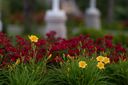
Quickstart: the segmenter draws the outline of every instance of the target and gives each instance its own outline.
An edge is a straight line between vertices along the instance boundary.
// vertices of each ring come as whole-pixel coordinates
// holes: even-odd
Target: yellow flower
[[[38,42],[38,37],[34,35],[30,35],[32,36],[28,36],[32,43],[33,42]]]
[[[18,58],[16,61],[15,65],[18,65],[20,63],[20,59]]]
[[[104,69],[105,67],[104,68],[104,63],[100,62],[98,62],[97,67],[100,69]]]
[[[79,64],[80,69],[81,68],[85,68],[87,65],[85,61],[80,61]]]
[[[106,57],[104,57],[103,62],[106,64],[110,63],[110,59]]]
[[[97,61],[101,62],[105,59],[104,58],[103,56],[99,56],[95,59],[97,59]]]

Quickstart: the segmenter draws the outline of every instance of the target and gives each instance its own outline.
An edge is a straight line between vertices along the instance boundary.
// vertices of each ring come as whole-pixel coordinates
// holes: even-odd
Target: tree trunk
[[[1,4],[0,9],[1,14],[2,28],[2,32],[7,33],[7,29],[8,19],[9,14],[8,16],[9,12],[9,8],[8,5],[9,7],[9,2],[6,0],[2,0],[4,1],[0,0],[0,6]]]
[[[114,12],[115,0],[108,0],[108,11],[107,20],[109,24],[113,22],[114,20]]]
[[[33,22],[32,18],[33,8],[33,4],[34,0],[24,0],[24,34],[28,34],[33,32]]]

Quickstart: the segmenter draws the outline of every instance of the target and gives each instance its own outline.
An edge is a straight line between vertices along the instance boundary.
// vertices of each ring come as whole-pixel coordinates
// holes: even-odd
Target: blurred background
[[[91,0],[59,0],[61,1],[60,6],[61,9],[65,11],[68,18],[66,24],[68,32],[68,37],[70,37],[81,34],[91,33],[93,37],[99,36],[110,33],[112,34],[116,34],[120,35],[120,37],[124,38],[125,35],[127,38],[128,32],[128,0],[97,0],[97,8],[100,10],[101,14],[101,18],[102,28],[100,31],[94,30],[86,30],[86,27],[84,22],[85,16],[85,11],[89,6],[89,1]],[[30,34],[32,33],[42,35],[45,25],[45,19],[44,21],[45,14],[47,10],[51,9],[52,5],[52,0],[0,0],[0,19],[2,22],[2,30],[3,32],[8,34],[9,35],[17,35]],[[97,34],[94,32],[98,32]],[[128,41],[124,41],[127,42],[128,42]]]

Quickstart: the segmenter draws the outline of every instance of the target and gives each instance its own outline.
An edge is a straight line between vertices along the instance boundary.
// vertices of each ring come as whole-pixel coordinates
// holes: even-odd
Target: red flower
[[[0,55],[4,55],[4,50],[0,48]]]
[[[56,56],[53,60],[53,61],[58,62],[63,62],[63,60],[60,56]]]
[[[35,44],[39,47],[42,46],[46,44],[46,40],[42,39],[39,39],[37,43]]]
[[[116,46],[115,44],[115,50],[118,54],[118,52],[122,52],[126,53],[126,49],[121,46],[121,44],[117,44]]]
[[[68,54],[72,56],[79,55],[79,50],[77,49],[69,49],[68,52]]]

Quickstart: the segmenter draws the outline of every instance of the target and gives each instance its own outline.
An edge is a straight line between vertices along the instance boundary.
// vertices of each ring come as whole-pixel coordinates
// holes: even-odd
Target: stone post
[[[2,27],[2,25],[1,14],[0,12],[0,33],[2,30],[3,25]]]
[[[1,13],[2,9],[2,0],[0,0],[0,33],[2,30],[2,26],[3,28],[2,23],[2,17]]]
[[[45,34],[50,32],[51,31],[55,31],[57,33],[56,37],[67,38],[67,32],[65,22],[67,18],[65,12],[61,10],[60,10],[59,6],[60,2],[60,0],[52,0],[53,2],[52,6],[52,10],[48,10],[46,13],[45,18],[46,26],[45,30]]]
[[[96,0],[90,0],[90,7],[86,10],[85,15],[85,23],[87,27],[87,28],[91,28],[99,30],[101,27],[100,16],[100,12],[96,7]]]

